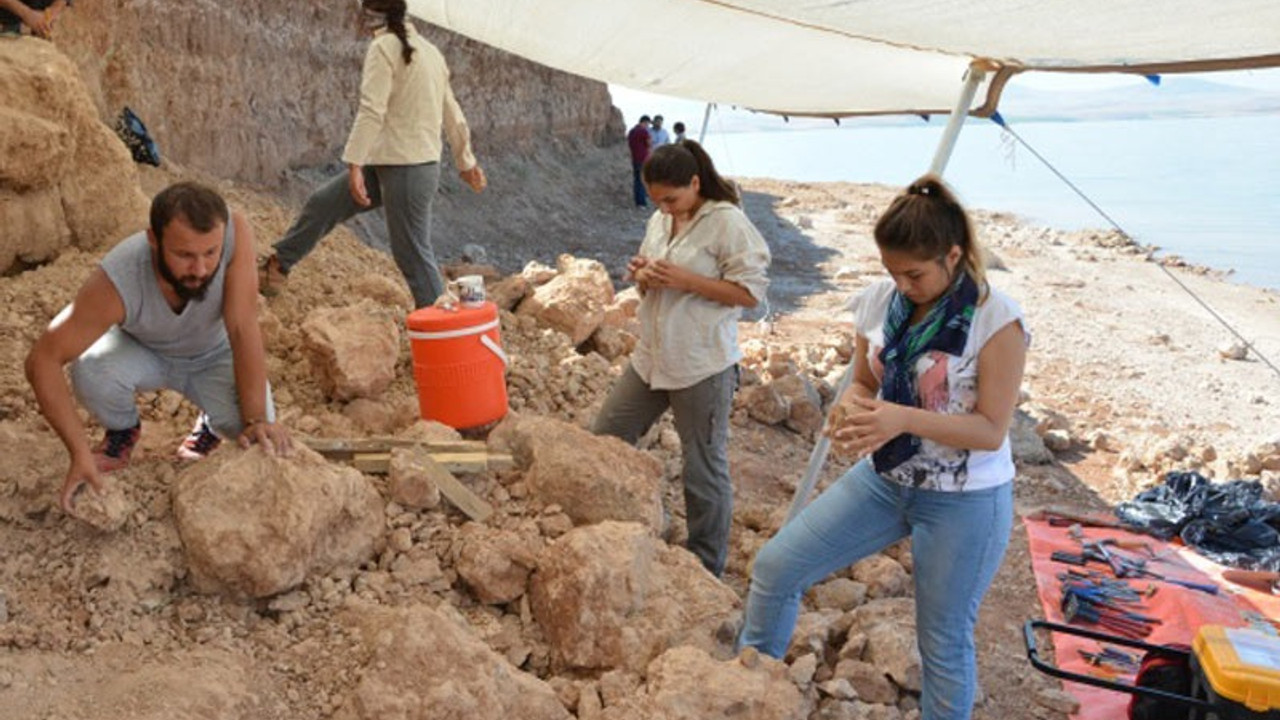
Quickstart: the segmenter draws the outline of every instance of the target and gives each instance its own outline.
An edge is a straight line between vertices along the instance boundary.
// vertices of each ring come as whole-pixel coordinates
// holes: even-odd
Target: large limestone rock
[[[357,628],[363,648],[352,661],[362,663],[361,678],[333,719],[338,720],[506,720],[572,720],[549,685],[515,667],[491,649],[465,625],[465,621],[455,613],[450,616],[420,605],[394,611],[375,606],[355,608],[345,619]]]
[[[455,568],[460,576],[480,601],[486,604],[501,604],[510,602],[524,595],[532,572],[537,566],[537,554],[541,547],[542,542],[537,532],[522,534],[509,530],[497,529],[475,523],[469,523],[461,529],[457,543],[458,550]]]
[[[798,374],[789,374],[775,380],[769,384],[787,401],[788,413],[785,421],[788,427],[810,439],[814,438],[821,429],[825,419],[822,409],[820,395],[810,382]]]
[[[320,386],[331,399],[348,400],[359,397],[377,398],[395,379],[395,367],[399,352],[399,330],[395,322],[370,301],[362,300],[356,304],[340,308],[322,308],[312,311],[303,323],[304,348]]]
[[[606,309],[614,300],[613,286],[606,269],[598,260],[578,259],[566,254],[558,258],[558,274],[549,282],[536,288],[517,308],[517,314],[535,316],[541,324],[560,331],[569,336],[574,345],[579,345],[588,339],[603,322]]]
[[[0,273],[8,270],[17,262],[40,263],[51,259],[66,246],[92,249],[111,244],[146,226],[148,201],[139,188],[136,169],[127,150],[110,129],[103,124],[74,65],[53,44],[32,38],[0,41]]]
[[[388,477],[388,489],[391,499],[403,507],[417,509],[433,509],[440,504],[441,494],[438,479],[448,480],[445,476],[449,471],[433,459],[427,449],[421,446],[391,449]]]
[[[787,676],[787,668],[782,662],[752,654],[725,661],[716,660],[699,648],[684,646],[666,651],[649,666],[644,692],[605,709],[602,718],[606,720],[704,720],[708,718],[733,718],[737,720],[798,720],[808,717],[811,706]]]
[[[718,648],[714,633],[739,603],[736,594],[705,571],[696,557],[681,548],[668,546],[635,523],[605,522],[566,533],[541,553],[530,591],[531,609],[552,647],[554,659],[563,666],[584,669],[628,669],[639,673],[655,657],[673,646],[689,644],[711,652]]]
[[[865,634],[867,641],[860,659],[875,666],[891,678],[898,687],[913,691],[921,690],[921,661],[917,646],[914,612],[914,601],[908,598],[890,598],[871,601],[853,611],[853,621],[849,631],[850,635]]]
[[[364,476],[353,469],[329,464],[315,452],[297,445],[291,458],[272,457],[256,445],[246,452],[229,446],[181,473],[174,482],[172,503],[176,524],[184,546],[193,582],[198,590],[259,598],[281,593],[299,584],[309,574],[360,562],[371,556],[384,527],[382,500]]]
[[[590,524],[610,520],[639,522],[656,532],[662,529],[661,481],[662,465],[656,458],[633,448],[617,438],[597,436],[574,425],[550,418],[534,416],[512,416],[493,431],[489,441],[492,449],[510,451],[519,467],[525,471],[525,480],[532,498],[545,505],[559,505],[577,525]]]
[[[852,577],[855,581],[863,583],[867,586],[867,596],[871,598],[896,597],[905,594],[911,587],[911,578],[899,562],[884,554],[875,554],[856,563],[851,570]]]

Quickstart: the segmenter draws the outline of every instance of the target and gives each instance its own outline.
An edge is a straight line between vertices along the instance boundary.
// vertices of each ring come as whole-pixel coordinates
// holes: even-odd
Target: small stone
[[[1248,346],[1241,342],[1233,342],[1219,346],[1218,351],[1221,358],[1228,360],[1236,360],[1238,361],[1246,359],[1248,355]]]
[[[1113,438],[1105,432],[1099,430],[1090,435],[1088,441],[1090,446],[1097,451],[1108,451],[1113,452],[1117,451],[1117,447]]]
[[[1034,698],[1039,705],[1064,714],[1076,714],[1080,708],[1080,701],[1074,696],[1059,689],[1053,688],[1045,688],[1037,691]]]
[[[739,664],[748,669],[755,669],[760,664],[760,655],[758,649],[748,646],[743,648],[738,657]]]
[[[789,671],[789,675],[792,681],[798,686],[805,687],[813,680],[814,674],[817,669],[818,661],[816,655],[808,653],[796,659],[791,665]]]
[[[73,505],[76,518],[104,532],[112,533],[121,529],[135,508],[125,496],[118,484],[109,482],[100,494],[88,487],[77,495]]]
[[[483,246],[473,243],[468,243],[463,246],[461,250],[461,258],[464,263],[473,264],[484,264],[488,262],[487,251]]]
[[[818,685],[820,692],[827,696],[842,700],[852,700],[857,698],[857,694],[852,685],[846,680],[842,678],[838,678]]]
[[[288,612],[295,612],[301,610],[307,606],[309,602],[309,598],[306,593],[299,591],[295,591],[277,597],[271,600],[268,607],[273,611],[281,613]]]
[[[1071,446],[1071,437],[1067,431],[1059,429],[1054,429],[1046,432],[1042,438],[1046,447],[1053,452],[1062,452],[1068,450]]]
[[[406,552],[412,548],[413,544],[412,534],[409,528],[405,527],[400,527],[391,532],[388,541],[389,546],[398,553],[402,553]]]

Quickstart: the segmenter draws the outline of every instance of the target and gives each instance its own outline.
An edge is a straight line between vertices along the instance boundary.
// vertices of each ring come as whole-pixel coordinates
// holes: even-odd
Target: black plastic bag
[[[135,162],[148,164],[156,167],[160,167],[160,153],[156,144],[149,134],[141,119],[129,108],[125,107],[121,112],[116,122],[115,131],[129,149]]]
[[[1177,536],[1201,554],[1221,564],[1244,569],[1280,571],[1280,504],[1265,502],[1262,486],[1257,481],[1235,480],[1215,484],[1196,472],[1169,472],[1163,484],[1141,492],[1132,501],[1119,504],[1115,512],[1123,523],[1164,540]]]

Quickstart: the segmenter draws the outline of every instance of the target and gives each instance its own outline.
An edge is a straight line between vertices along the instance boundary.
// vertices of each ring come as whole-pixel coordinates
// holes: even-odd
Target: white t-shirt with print
[[[987,298],[976,309],[965,347],[959,357],[934,350],[926,352],[916,360],[916,385],[923,409],[946,414],[965,414],[973,412],[977,402],[978,356],[985,343],[997,332],[1013,321],[1021,323],[1029,345],[1030,339],[1020,306],[1014,300],[997,290],[991,289]],[[1008,435],[996,451],[986,451],[952,448],[922,437],[919,453],[882,476],[900,483],[932,490],[957,491],[990,488],[1011,481],[1015,473]],[[884,344],[884,323],[895,286],[891,279],[883,279],[867,288],[855,298],[852,304],[857,332],[868,340],[868,363],[876,379],[883,379],[883,367],[879,357]]]

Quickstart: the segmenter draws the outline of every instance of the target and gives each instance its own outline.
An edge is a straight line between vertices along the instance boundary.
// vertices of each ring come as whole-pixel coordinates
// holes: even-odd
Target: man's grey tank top
[[[181,313],[174,312],[162,294],[159,278],[152,264],[152,252],[145,232],[136,233],[117,244],[102,260],[100,265],[119,293],[125,307],[125,319],[118,327],[142,345],[162,355],[180,358],[195,358],[228,346],[229,342],[223,316],[223,299],[227,269],[234,250],[234,221],[227,221],[221,257],[216,274],[203,300],[187,302]]]

